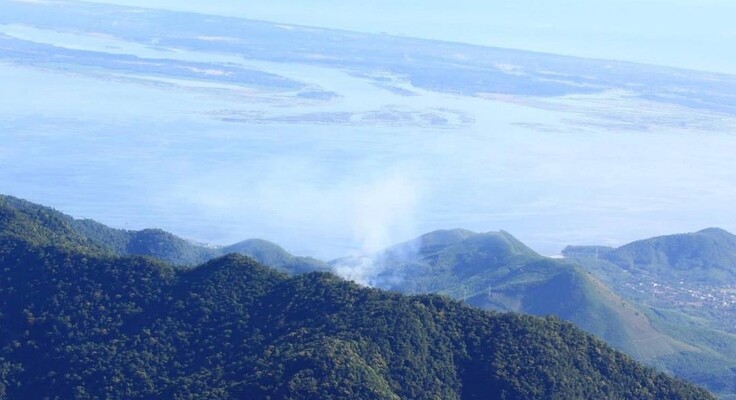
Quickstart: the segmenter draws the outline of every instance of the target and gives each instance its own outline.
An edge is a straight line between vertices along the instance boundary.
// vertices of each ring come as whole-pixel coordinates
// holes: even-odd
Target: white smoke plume
[[[374,286],[380,283],[376,280],[385,272],[386,264],[381,260],[379,252],[394,244],[415,234],[416,230],[416,211],[419,205],[420,191],[416,184],[417,180],[411,179],[407,173],[397,173],[359,188],[353,195],[354,239],[361,246],[348,257],[340,260],[334,266],[335,272],[342,277],[360,284]]]
[[[384,249],[388,246],[396,243],[399,238],[404,238],[415,231],[416,210],[419,202],[419,191],[414,182],[404,175],[395,175],[382,180],[374,182],[361,188],[354,194],[353,207],[355,220],[354,235],[357,242],[361,244],[360,251],[364,254],[370,254]]]

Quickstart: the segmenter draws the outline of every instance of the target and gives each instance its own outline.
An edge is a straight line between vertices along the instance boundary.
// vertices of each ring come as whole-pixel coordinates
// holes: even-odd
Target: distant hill
[[[733,287],[736,276],[736,236],[722,229],[710,228],[693,233],[671,235],[636,241],[618,248],[594,246],[569,246],[563,252],[567,260],[578,264],[593,273],[620,295],[646,307],[646,312],[656,329],[697,348],[697,352],[687,352],[654,358],[651,362],[706,385],[713,390],[722,393],[725,398],[736,398],[736,327],[736,294]]]
[[[33,235],[34,242],[9,234],[0,238],[0,399],[148,399],[152,398],[247,399],[402,399],[464,399],[487,398],[522,399],[715,399],[707,392],[643,366],[560,319],[485,312],[439,296],[404,296],[361,287],[325,273],[312,273],[289,277],[240,255],[229,255],[186,270],[148,257],[119,257],[67,246],[80,238],[71,230],[72,237]]]
[[[249,239],[230,246],[218,250],[220,254],[234,253],[247,255],[253,258],[260,263],[295,274],[319,271],[325,271],[329,270],[329,266],[325,262],[309,257],[298,257],[289,253],[279,246],[271,242],[259,239]]]
[[[252,239],[231,246],[216,248],[199,245],[159,229],[148,229],[137,231],[114,229],[92,220],[84,219],[76,219],[50,208],[12,197],[0,195],[0,235],[12,235],[36,244],[46,244],[53,243],[75,248],[79,251],[85,251],[115,255],[139,255],[152,257],[179,266],[192,266],[229,253],[237,253],[250,256],[262,263],[290,273],[299,273],[329,269],[325,263],[308,257],[298,257],[290,254],[277,245],[263,240]]]
[[[435,231],[409,242],[395,246],[370,258],[371,285],[411,294],[440,293],[486,309],[523,312],[538,315],[555,315],[572,322],[641,360],[702,383],[720,392],[733,391],[733,375],[723,360],[736,355],[736,344],[728,334],[701,330],[697,322],[677,313],[651,312],[615,294],[588,272],[573,264],[542,257],[506,232],[475,233],[467,230]],[[160,230],[131,231],[114,229],[90,220],[78,220],[49,208],[7,196],[0,196],[0,239],[25,243],[40,248],[51,246],[60,250],[95,258],[114,259],[119,256],[140,255],[160,260],[166,268],[185,269],[227,253],[246,254],[258,261],[292,274],[341,268],[352,263],[365,263],[366,259],[340,259],[328,264],[309,258],[295,257],[273,243],[261,240],[249,240],[222,248],[212,248],[190,242]],[[716,351],[714,344],[722,343],[721,351]]]
[[[379,271],[367,283],[377,287],[409,294],[424,293],[441,293],[485,309],[521,312],[536,315],[554,315],[571,322],[604,339],[615,347],[644,360],[694,349],[655,330],[647,316],[633,304],[616,295],[586,271],[570,263],[562,262],[540,256],[507,232],[476,233],[464,230],[444,230],[430,233],[372,256],[374,270]],[[348,258],[332,261],[331,266],[340,269],[342,265],[359,264],[365,260]]]
[[[710,228],[694,233],[672,235],[637,241],[626,245],[604,255],[605,259],[628,270],[642,270],[662,276],[671,276],[700,281],[736,279],[736,237],[725,230],[714,228]]]
[[[352,271],[356,268],[366,268],[373,273],[365,282],[374,286],[404,293],[440,293],[484,309],[520,312],[535,315],[554,315],[573,323],[639,360],[705,385],[725,399],[736,399],[736,333],[713,327],[707,321],[730,321],[720,312],[705,315],[700,311],[683,314],[681,305],[668,308],[656,307],[646,300],[653,296],[647,292],[645,299],[626,289],[633,282],[623,278],[635,276],[669,276],[655,269],[648,275],[645,269],[635,272],[605,261],[606,257],[623,257],[615,254],[620,250],[602,246],[568,247],[565,252],[567,259],[559,260],[542,257],[506,232],[477,233],[459,229],[433,232],[368,257],[356,259],[346,258],[333,261],[331,265],[338,270]],[[720,230],[710,229],[697,234],[684,236],[696,242],[685,247],[690,248],[689,257],[696,257],[697,242],[708,249],[724,246],[727,250],[729,234]],[[685,250],[680,250],[680,258],[670,257],[683,263]],[[701,262],[705,265],[719,265],[715,261]],[[650,256],[654,260],[661,260],[662,256]],[[623,246],[628,254],[631,246]],[[711,257],[716,261],[724,257]]]
[[[677,234],[636,241],[617,248],[594,246],[569,246],[562,251],[566,258],[580,263],[587,268],[595,271],[609,282],[622,285],[623,281],[646,280],[671,285],[731,285],[736,278],[736,236],[720,228],[709,228],[693,233]]]

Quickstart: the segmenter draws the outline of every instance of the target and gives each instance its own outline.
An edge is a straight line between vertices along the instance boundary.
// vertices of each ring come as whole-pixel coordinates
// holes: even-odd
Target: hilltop
[[[211,399],[245,398],[466,399],[486,397],[516,399],[579,398],[642,399],[713,399],[707,392],[645,367],[560,319],[485,312],[439,296],[406,296],[361,287],[325,273],[312,273],[289,277],[241,255],[229,255],[186,270],[148,257],[112,255],[79,250],[76,237],[35,235],[33,243],[11,233],[0,237],[0,267],[4,271],[0,289],[0,399],[51,398],[196,398]]]
[[[660,331],[697,348],[697,352],[688,352],[656,358],[652,362],[687,378],[703,383],[713,390],[726,394],[736,392],[736,386],[733,372],[736,367],[736,337],[734,309],[736,305],[733,282],[736,277],[736,236],[720,228],[709,228],[697,232],[662,236],[640,240],[615,248],[596,246],[569,246],[563,252],[567,260],[577,264],[596,275],[609,287],[624,297],[642,305],[653,324]]]
[[[276,244],[260,239],[252,239],[224,247],[213,247],[200,245],[159,229],[146,229],[139,231],[116,229],[88,219],[77,219],[50,208],[9,196],[0,195],[0,236],[10,235],[40,245],[54,244],[74,248],[81,251],[117,255],[138,255],[152,257],[181,267],[192,266],[231,253],[247,255],[262,263],[289,273],[297,273],[329,269],[326,264],[310,257],[300,257],[292,255]]]
[[[639,360],[703,383],[721,392],[730,392],[729,371],[721,366],[702,371],[699,366],[714,365],[730,355],[731,337],[706,332],[693,321],[684,321],[671,314],[653,311],[612,290],[594,275],[574,263],[542,257],[506,231],[479,233],[461,229],[431,232],[414,240],[391,247],[366,259],[345,258],[326,263],[313,259],[293,256],[275,244],[257,239],[246,240],[231,246],[215,248],[198,245],[161,230],[128,231],[110,228],[91,220],[78,220],[49,208],[4,195],[0,200],[0,239],[29,244],[37,248],[51,247],[87,257],[110,259],[143,255],[149,262],[174,272],[197,269],[196,265],[228,253],[246,254],[265,264],[292,275],[325,270],[344,272],[344,268],[364,268],[367,259],[371,263],[368,284],[391,291],[409,294],[437,293],[487,310],[519,312],[541,316],[553,315],[573,323]],[[723,343],[727,347],[716,353],[713,342]]]
[[[394,246],[370,257],[373,263],[371,269],[377,272],[366,283],[381,288],[409,294],[428,293],[441,293],[484,309],[500,311],[510,311],[542,316],[553,315],[568,321],[605,340],[616,348],[645,360],[695,349],[691,346],[671,338],[655,329],[647,316],[637,306],[614,293],[587,271],[571,263],[542,257],[506,231],[481,233],[456,229],[431,232],[408,242]],[[331,265],[338,270],[351,263],[361,264],[365,260],[348,258],[331,261]]]

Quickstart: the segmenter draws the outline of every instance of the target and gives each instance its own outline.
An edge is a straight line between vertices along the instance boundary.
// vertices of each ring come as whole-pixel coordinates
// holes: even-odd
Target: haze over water
[[[541,253],[554,255],[567,244],[618,244],[644,237],[716,226],[736,231],[732,210],[735,198],[736,113],[646,98],[647,94],[613,87],[609,90],[552,96],[454,92],[413,85],[416,81],[380,65],[363,75],[335,65],[247,58],[237,54],[161,46],[88,32],[70,32],[6,22],[0,25],[0,32],[11,38],[97,54],[137,56],[141,59],[208,64],[208,68],[186,64],[198,77],[110,69],[104,62],[60,68],[53,64],[25,64],[12,54],[0,60],[0,137],[0,191],[117,227],[132,229],[159,227],[184,237],[215,244],[227,244],[254,237],[272,240],[296,253],[331,258],[357,252],[370,252],[435,229],[460,227],[478,231],[505,229]],[[303,85],[295,89],[288,82],[277,88],[214,79],[227,73],[223,65],[267,72]],[[526,65],[497,65],[513,79]],[[734,77],[716,76],[731,83]]]

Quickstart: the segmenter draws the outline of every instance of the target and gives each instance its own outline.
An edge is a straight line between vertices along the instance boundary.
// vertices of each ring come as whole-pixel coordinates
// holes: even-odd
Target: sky
[[[225,15],[303,25],[435,39],[569,55],[629,61],[736,74],[736,50],[732,45],[736,40],[736,2],[724,0],[629,0],[607,1],[572,0],[516,0],[512,1],[460,0],[453,1],[439,0],[282,0],[269,2],[248,0],[210,0],[206,2],[183,2],[176,0],[108,0],[103,2],[107,3]]]

